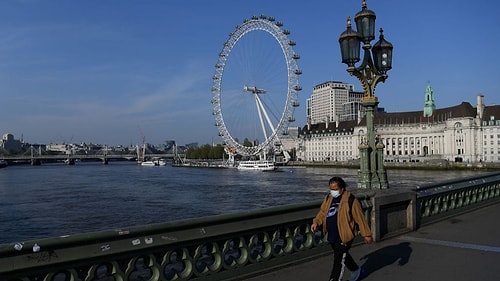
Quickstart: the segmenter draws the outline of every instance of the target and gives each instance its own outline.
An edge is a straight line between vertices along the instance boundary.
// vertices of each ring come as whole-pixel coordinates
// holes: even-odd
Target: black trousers
[[[352,257],[349,252],[353,241],[351,241],[345,244],[340,242],[330,243],[333,250],[334,255],[333,265],[332,270],[330,276],[330,280],[342,280],[343,275],[346,267],[350,271],[355,271],[359,268],[358,266]]]

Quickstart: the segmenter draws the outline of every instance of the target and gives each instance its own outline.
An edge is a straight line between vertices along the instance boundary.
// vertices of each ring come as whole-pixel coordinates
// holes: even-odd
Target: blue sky
[[[347,73],[340,59],[338,37],[345,30],[347,16],[353,17],[361,8],[361,0],[327,1],[269,1],[263,0],[241,1],[228,0],[210,1],[197,0],[161,1],[96,0],[74,1],[11,0],[0,2],[0,133],[10,133],[31,143],[89,142],[116,145],[139,144],[144,136],[148,143],[157,144],[172,139],[179,144],[220,142],[212,113],[211,97],[212,78],[217,57],[229,35],[243,19],[262,14],[275,17],[292,33],[288,36],[296,42],[295,51],[300,55],[299,66],[303,72],[299,80],[303,88],[299,97],[301,105],[295,112],[296,121],[294,125],[302,127],[305,123],[305,100],[311,95],[313,86],[331,80],[353,83],[356,90],[362,90],[359,81]],[[495,1],[430,1],[367,0],[368,8],[377,13],[377,29],[383,26],[386,39],[394,45],[393,67],[386,82],[378,85],[376,93],[382,106],[389,112],[422,110],[426,85],[430,81],[435,93],[435,101],[438,108],[453,106],[465,101],[475,105],[477,93],[483,94],[487,105],[500,104],[498,69],[500,58],[496,48],[500,45],[498,12],[500,4]]]

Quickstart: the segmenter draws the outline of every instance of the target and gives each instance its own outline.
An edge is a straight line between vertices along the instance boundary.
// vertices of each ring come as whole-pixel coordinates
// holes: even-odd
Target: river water
[[[357,170],[342,168],[281,168],[274,172],[252,172],[233,169],[188,168],[184,167],[141,167],[132,162],[112,162],[108,165],[81,162],[73,166],[61,164],[47,164],[40,166],[10,166],[0,170],[0,244],[10,243],[57,236],[122,228],[213,215],[321,200],[327,191],[329,178],[333,176],[342,176],[350,188],[356,188]],[[478,171],[443,171],[387,170],[390,188],[413,188],[417,185],[476,174]]]

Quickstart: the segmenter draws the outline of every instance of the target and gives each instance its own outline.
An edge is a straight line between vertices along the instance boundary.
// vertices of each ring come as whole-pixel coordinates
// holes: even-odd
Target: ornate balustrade
[[[227,280],[236,279],[290,263],[313,258],[330,250],[320,233],[310,233],[310,224],[321,202],[313,202],[308,204],[284,206],[244,213],[201,218],[197,219],[118,230],[25,242],[0,246],[0,280],[17,281],[40,280],[47,281],[134,280]],[[369,208],[369,198],[362,204]]]
[[[479,208],[489,204],[495,203],[500,201],[500,173],[491,173],[489,174],[458,179],[422,186],[416,187],[418,209],[417,220],[419,225],[431,223],[452,216]]]

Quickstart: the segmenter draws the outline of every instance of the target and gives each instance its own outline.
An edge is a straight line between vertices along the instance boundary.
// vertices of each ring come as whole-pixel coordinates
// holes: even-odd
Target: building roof
[[[443,122],[451,118],[462,118],[466,117],[475,118],[477,115],[477,108],[473,106],[468,102],[462,102],[461,104],[445,108],[435,109],[431,117],[424,117],[423,110],[406,112],[394,112],[390,113],[382,111],[378,111],[374,113],[374,125],[387,125],[410,124],[414,124],[434,122]],[[338,131],[352,131],[355,126],[366,126],[366,117],[364,117],[358,125],[356,120],[336,122],[329,122],[327,128],[326,123],[315,124],[308,126],[304,126],[302,130],[302,134],[312,133],[325,130]],[[500,119],[500,105],[492,105],[490,106],[485,106],[482,120],[485,121],[490,120],[492,115],[495,120]]]
[[[491,106],[485,106],[482,121],[486,121],[491,120],[492,117],[492,115],[494,120],[500,120],[500,105],[495,105]]]
[[[477,109],[467,102],[463,102],[460,104],[455,106],[444,108],[434,110],[432,116],[428,117],[424,117],[423,110],[410,112],[397,112],[393,113],[381,112],[376,112],[374,115],[374,125],[379,125],[412,124],[434,122],[443,122],[450,118],[469,117],[475,118],[477,114]],[[360,125],[365,125],[366,122],[364,117]]]
[[[329,122],[327,127],[325,123],[321,123],[313,124],[308,127],[307,125],[302,128],[302,133],[304,134],[313,133],[317,131],[321,132],[324,131],[353,131],[353,128],[357,125],[357,121],[355,120],[350,120],[350,121],[330,122]]]

